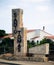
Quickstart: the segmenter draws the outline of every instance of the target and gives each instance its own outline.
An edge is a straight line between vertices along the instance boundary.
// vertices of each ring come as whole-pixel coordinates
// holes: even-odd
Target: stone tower
[[[23,19],[22,16],[23,18],[23,10],[21,9],[12,9],[12,31],[14,38],[14,55],[21,56],[25,56],[27,52],[27,32],[26,28],[23,27],[23,21],[22,23]]]

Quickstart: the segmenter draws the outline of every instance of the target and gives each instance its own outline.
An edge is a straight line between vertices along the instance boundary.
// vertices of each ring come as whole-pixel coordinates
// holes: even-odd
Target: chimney
[[[45,30],[45,26],[43,26],[43,30]]]

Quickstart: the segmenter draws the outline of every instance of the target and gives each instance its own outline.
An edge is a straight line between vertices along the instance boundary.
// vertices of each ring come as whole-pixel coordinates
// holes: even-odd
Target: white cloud
[[[39,11],[43,11],[41,12],[45,11],[48,11],[49,7],[47,6],[37,6],[36,10]]]
[[[21,0],[24,2],[42,2],[49,1],[51,0]]]

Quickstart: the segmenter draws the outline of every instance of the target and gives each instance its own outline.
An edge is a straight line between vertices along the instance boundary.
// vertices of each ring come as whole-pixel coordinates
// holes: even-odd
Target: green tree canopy
[[[27,40],[27,44],[28,48],[30,48],[36,46],[36,44],[34,40],[30,41],[31,40]]]
[[[1,44],[0,42],[0,54],[4,53],[4,49],[5,49],[5,53],[10,52],[11,53],[15,52],[13,51],[14,49],[14,39],[6,38],[4,38],[2,42]]]
[[[1,43],[0,44],[0,54],[5,53],[3,52],[7,53],[5,52],[9,52],[13,53],[14,47],[14,39],[7,38],[3,38]],[[0,37],[2,37],[8,35],[5,31],[6,30],[0,30]],[[1,40],[1,39],[0,38],[0,40]]]
[[[36,44],[34,40],[32,40],[31,43],[31,44],[33,48]]]
[[[0,37],[2,37],[6,35],[6,34],[5,30],[0,30]]]
[[[54,41],[50,40],[52,39],[47,39],[45,38],[41,40],[40,43],[40,44],[51,43],[49,44],[54,44]]]

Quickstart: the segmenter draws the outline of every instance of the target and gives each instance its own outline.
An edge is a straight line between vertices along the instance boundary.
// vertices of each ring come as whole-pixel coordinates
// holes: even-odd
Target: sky
[[[24,27],[26,27],[28,29],[41,29],[42,31],[44,25],[45,27],[45,31],[49,33],[54,35],[54,0],[0,0],[0,29],[2,29],[6,31],[6,33],[12,33],[12,9],[16,8],[14,9],[18,8],[16,9],[20,8],[23,9],[23,21]]]

